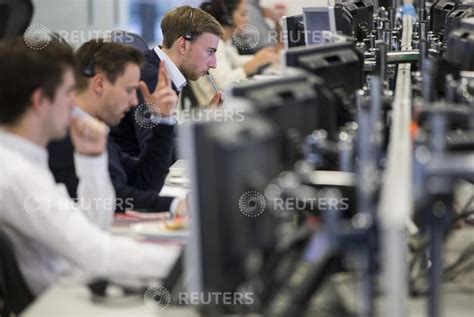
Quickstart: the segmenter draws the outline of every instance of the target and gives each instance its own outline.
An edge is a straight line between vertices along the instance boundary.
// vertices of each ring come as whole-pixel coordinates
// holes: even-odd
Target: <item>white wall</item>
[[[261,0],[261,4],[269,6],[278,3],[282,3],[286,5],[287,7],[287,15],[292,15],[301,14],[302,12],[302,8],[305,7],[325,5],[327,4],[327,0]],[[333,4],[335,0],[330,0],[330,3]]]
[[[83,42],[98,36],[99,34],[114,30],[123,29],[127,27],[129,7],[128,0],[32,0],[35,8],[32,23],[45,25],[51,32],[63,32],[68,34],[70,38],[66,38],[73,46],[78,47]]]

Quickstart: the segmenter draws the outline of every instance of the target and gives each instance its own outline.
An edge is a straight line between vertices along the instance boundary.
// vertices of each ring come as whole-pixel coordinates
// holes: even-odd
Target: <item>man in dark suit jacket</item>
[[[215,53],[223,30],[220,24],[210,15],[202,10],[188,6],[182,6],[167,12],[161,24],[163,35],[163,47],[158,46],[145,52],[145,61],[141,71],[141,78],[146,84],[149,90],[153,91],[158,79],[158,64],[163,63],[171,79],[173,89],[178,95],[183,90],[188,80],[196,80],[200,77],[206,75],[209,69],[217,67]],[[134,157],[139,157],[147,148],[152,135],[150,127],[154,124],[142,124],[150,118],[144,118],[140,106],[128,112],[118,126],[111,131],[111,136],[124,152]],[[210,105],[216,105],[222,102],[221,92],[216,92],[210,101]],[[171,125],[176,123],[176,118],[169,118],[169,120],[161,121]],[[139,95],[139,102],[143,105],[144,99]]]
[[[155,81],[154,93],[150,93],[145,83],[139,82],[140,72],[140,66],[143,60],[142,54],[135,49],[121,44],[93,40],[86,43],[76,52],[77,64],[77,89],[76,101],[82,112],[78,110],[83,116],[90,116],[91,120],[98,119],[104,122],[110,127],[117,125],[128,110],[137,105],[136,88],[140,88],[144,99],[152,106],[149,110],[153,113],[160,113],[163,119],[169,118],[172,113],[177,101],[177,97],[171,86],[171,82],[164,67],[160,67],[160,80]],[[109,170],[116,194],[117,200],[116,209],[120,211],[131,209],[142,211],[184,211],[185,201],[171,197],[162,197],[158,195],[164,183],[165,178],[168,173],[173,136],[173,126],[159,123],[150,130],[152,137],[147,147],[138,158],[133,158],[122,152],[111,137],[108,138],[108,147]],[[75,171],[73,156],[73,150],[70,139],[49,144],[50,162],[50,167],[57,181],[65,184],[71,197],[76,197],[78,180]]]

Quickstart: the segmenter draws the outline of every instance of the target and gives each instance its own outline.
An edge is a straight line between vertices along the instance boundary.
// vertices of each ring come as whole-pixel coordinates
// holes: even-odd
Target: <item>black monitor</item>
[[[284,62],[286,66],[301,68],[325,80],[326,85],[332,89],[338,89],[340,88],[346,92],[351,93],[363,87],[363,67],[364,59],[362,54],[356,49],[354,41],[345,40],[338,43],[332,43],[320,45],[314,45],[302,48],[294,48],[284,52]]]
[[[369,35],[372,30],[373,24],[374,5],[372,0],[336,0],[335,6],[336,24],[338,30],[347,35],[353,35],[358,41],[362,41]]]
[[[278,134],[281,140],[282,148],[282,157],[286,168],[291,169],[297,160],[303,158],[303,147],[304,138],[315,130],[320,129],[326,130],[331,138],[336,136],[337,128],[337,114],[331,94],[326,88],[322,80],[306,72],[297,70],[289,70],[287,74],[279,78],[251,82],[236,86],[232,90],[232,96],[244,98],[251,102],[251,110],[270,120],[278,126]]]
[[[195,122],[181,125],[180,132],[182,151],[188,161],[191,181],[191,235],[185,251],[185,277],[189,292],[209,295],[213,292],[230,292],[229,298],[233,296],[240,284],[246,279],[246,265],[251,255],[272,249],[275,243],[274,216],[271,212],[265,211],[259,212],[258,197],[250,195],[250,201],[247,193],[263,193],[268,183],[281,171],[279,142],[276,133],[276,127],[266,120],[247,116],[243,122]],[[203,316],[210,316],[216,313],[231,313],[242,308],[241,302],[230,304],[214,300],[198,307]],[[242,209],[242,198],[248,208]]]
[[[301,46],[305,46],[306,42],[305,41],[305,31],[303,15],[296,15],[292,16],[283,16],[283,35],[282,40],[284,44],[284,48],[287,49]]]

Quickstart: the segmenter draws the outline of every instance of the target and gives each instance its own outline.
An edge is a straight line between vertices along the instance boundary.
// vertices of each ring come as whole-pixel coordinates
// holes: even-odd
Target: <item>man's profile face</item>
[[[98,110],[98,117],[108,125],[110,126],[114,126],[118,125],[125,114],[127,112],[134,106],[138,104],[136,94],[140,77],[140,70],[138,65],[133,63],[126,64],[124,72],[118,76],[116,80],[113,84],[106,80],[105,85],[104,95]]]
[[[53,100],[47,102],[51,104],[49,105],[48,112],[46,127],[49,135],[48,136],[50,140],[57,140],[62,139],[66,136],[69,124],[71,112],[75,102],[74,90],[75,86],[75,78],[74,73],[71,67],[68,67],[63,74],[63,80],[57,88]]]
[[[215,54],[217,50],[219,42],[219,36],[206,32],[197,37],[191,44],[184,61],[180,69],[184,76],[188,79],[194,81],[205,75],[209,69],[214,69],[217,67],[217,63]]]

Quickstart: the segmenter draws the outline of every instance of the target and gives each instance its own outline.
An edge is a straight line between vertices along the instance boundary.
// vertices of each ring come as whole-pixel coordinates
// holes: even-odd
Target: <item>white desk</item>
[[[99,316],[104,317],[126,316],[149,317],[147,316],[192,317],[197,316],[188,308],[179,308],[169,307],[162,312],[159,312],[148,309],[144,304],[143,296],[139,296],[127,298],[120,300],[116,299],[108,300],[101,302],[93,302],[91,294],[89,290],[86,286],[86,280],[78,273],[71,276],[66,276],[61,278],[55,283],[44,293],[29,307],[23,312],[22,316],[33,317],[52,317],[56,316],[93,317]],[[189,189],[178,186],[165,185],[159,195],[168,196],[184,197]],[[134,236],[128,230],[118,229],[120,230],[111,230],[115,234]]]
[[[99,303],[92,302],[90,293],[88,289],[77,281],[75,282],[67,278],[63,278],[56,283],[51,287],[34,303],[21,316],[30,317],[113,317],[119,316],[136,317],[155,317],[159,316],[168,317],[198,317],[190,308],[181,308],[169,307],[160,312],[147,309],[142,298],[138,297],[121,300],[116,299]]]
[[[150,310],[145,306],[143,298],[139,296],[122,300],[116,300],[100,303],[92,302],[90,293],[83,280],[72,277],[64,277],[54,284],[25,311],[21,316],[32,317],[57,317],[61,316],[82,317],[114,317],[118,316],[143,317],[153,316],[172,317],[196,317],[199,315],[188,307],[169,307],[160,312]],[[471,316],[474,309],[474,302],[472,298],[472,293],[466,293],[457,286],[445,285],[443,300],[445,307],[446,316],[466,317]],[[447,246],[446,256],[453,258],[469,243],[474,241],[474,228],[454,232]],[[409,310],[411,317],[422,317],[427,316],[426,309],[426,298],[410,299]],[[182,188],[166,186],[163,190],[166,194],[181,194],[185,192]],[[472,281],[466,281],[469,285],[474,285],[474,274],[465,277]]]

